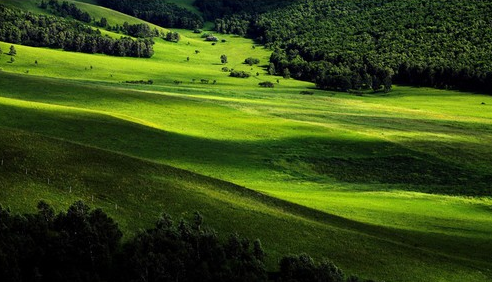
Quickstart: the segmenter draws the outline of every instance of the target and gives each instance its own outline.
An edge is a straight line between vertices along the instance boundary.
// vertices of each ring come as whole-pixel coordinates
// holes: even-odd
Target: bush
[[[314,95],[314,92],[312,91],[301,91],[300,94],[303,95]]]
[[[143,81],[145,80],[136,80],[132,81],[125,81],[125,83],[132,84],[145,84],[152,85],[154,83],[153,80]]]
[[[255,64],[259,64],[260,62],[260,60],[256,58],[248,57],[250,58],[245,59],[245,63],[251,66]]]
[[[266,82],[262,82],[258,84],[262,87],[269,88],[274,88],[274,83],[268,81]]]
[[[232,77],[243,78],[248,78],[252,75],[251,74],[244,71],[237,71],[235,70],[230,73],[231,78]]]
[[[223,67],[222,70],[224,72],[229,72],[230,71],[228,67]]]

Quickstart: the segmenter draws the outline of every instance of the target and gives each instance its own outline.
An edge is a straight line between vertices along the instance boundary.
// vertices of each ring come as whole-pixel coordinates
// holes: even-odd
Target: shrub
[[[245,59],[245,63],[251,66],[255,64],[259,64],[260,62],[260,60],[256,58],[248,57],[250,58]]]
[[[262,82],[258,84],[262,87],[269,88],[274,88],[274,83],[267,81],[266,82]]]
[[[244,71],[232,71],[230,74],[231,77],[244,78],[248,78],[252,75],[251,74]]]
[[[301,91],[300,94],[303,95],[314,95],[314,92],[312,91]]]

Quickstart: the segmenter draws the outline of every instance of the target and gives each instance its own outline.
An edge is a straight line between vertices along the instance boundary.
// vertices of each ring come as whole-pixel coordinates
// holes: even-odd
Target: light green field
[[[10,64],[6,55],[0,56],[0,154],[12,164],[0,168],[0,203],[22,212],[43,198],[61,209],[80,198],[105,208],[129,234],[150,225],[162,210],[186,217],[196,210],[202,211],[211,225],[223,232],[238,231],[250,237],[259,237],[267,249],[271,267],[281,255],[305,251],[318,258],[327,256],[349,273],[390,281],[491,281],[492,277],[490,258],[492,254],[492,162],[492,97],[472,94],[423,88],[397,87],[390,94],[357,96],[312,90],[313,84],[266,75],[263,65],[267,64],[270,52],[246,39],[227,35],[218,35],[228,41],[213,46],[189,31],[180,31],[183,39],[177,44],[156,39],[156,55],[150,59],[120,58],[17,46],[16,63]],[[227,67],[252,72],[250,79],[229,78],[220,61],[221,53],[229,56]],[[153,86],[124,84],[122,80],[154,80]],[[262,66],[251,67],[241,63],[248,57],[260,58]],[[119,21],[115,13],[93,6],[94,12]],[[276,82],[275,89],[262,89],[257,84],[262,81]],[[315,91],[313,96],[300,96],[302,90]],[[200,79],[216,80],[216,84],[201,84]],[[0,43],[1,50],[8,50],[10,44]],[[261,196],[242,187],[273,197]],[[175,86],[175,80],[184,82]]]

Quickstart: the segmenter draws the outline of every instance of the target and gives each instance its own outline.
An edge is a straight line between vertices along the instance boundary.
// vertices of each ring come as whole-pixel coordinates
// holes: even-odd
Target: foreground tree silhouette
[[[182,221],[175,223],[169,215],[164,214],[157,223],[155,228],[146,231],[127,244],[120,259],[119,269],[124,270],[120,278],[132,281],[244,281],[266,281],[266,273],[263,263],[263,252],[259,243],[255,243],[253,248],[250,241],[233,234],[225,244],[221,244],[215,231],[202,226],[204,218],[197,212],[193,224]]]
[[[280,272],[273,273],[268,277],[263,263],[265,254],[259,240],[251,241],[236,234],[230,235],[226,241],[219,240],[216,231],[203,225],[203,216],[199,213],[195,213],[191,224],[183,220],[175,221],[165,213],[156,223],[154,228],[141,232],[122,246],[121,241],[122,234],[117,224],[100,209],[92,210],[80,200],[70,206],[67,212],[56,214],[53,208],[44,202],[39,202],[37,214],[16,215],[0,207],[0,282],[20,282],[29,281],[52,282],[72,281],[83,282],[138,282],[194,281],[241,282],[251,281],[302,282],[306,281],[323,282],[342,282],[344,278],[343,272],[330,262],[316,264],[308,255],[292,256],[281,259]],[[362,282],[356,277],[350,277],[346,282]]]

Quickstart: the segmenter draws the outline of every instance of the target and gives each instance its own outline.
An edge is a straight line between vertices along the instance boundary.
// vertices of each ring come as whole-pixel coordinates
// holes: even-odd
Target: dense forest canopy
[[[163,0],[98,0],[99,4],[106,7],[128,14],[147,21],[163,27],[172,28],[180,28],[193,29],[203,27],[203,19],[198,15],[184,8],[182,8],[173,3],[168,3]]]
[[[150,57],[154,54],[153,46],[154,42],[150,39],[139,39],[135,40],[128,37],[123,37],[119,39],[115,39],[108,36],[103,36],[100,31],[75,20],[69,20],[53,16],[37,15],[19,10],[10,8],[0,5],[0,41],[37,47],[61,48],[65,50],[70,51],[89,53],[102,53],[115,56]]]
[[[214,20],[225,16],[239,13],[252,14],[270,11],[275,9],[286,5],[295,1],[296,0],[250,0],[246,1],[242,0],[197,0],[193,3],[201,10],[206,20]]]
[[[451,88],[492,93],[492,23],[490,19],[492,12],[492,1],[440,0],[433,1],[419,0],[381,0],[377,1],[359,0],[307,0],[292,3],[283,7],[259,14],[255,13],[227,15],[223,18],[216,21],[216,30],[225,33],[246,33],[274,49],[272,60],[279,75],[288,70],[292,77],[316,82],[320,88],[344,90],[369,88],[390,90],[392,81],[404,84],[445,88]],[[201,8],[206,1],[197,0],[197,6]],[[212,3],[226,2],[237,3],[233,1],[209,1]]]

